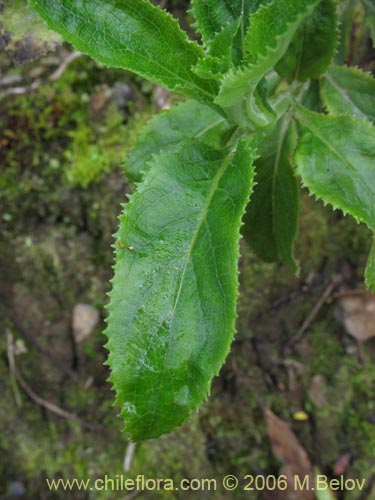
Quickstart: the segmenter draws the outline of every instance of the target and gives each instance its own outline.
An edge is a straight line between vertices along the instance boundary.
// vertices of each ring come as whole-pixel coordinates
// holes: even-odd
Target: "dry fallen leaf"
[[[348,333],[354,337],[358,342],[363,342],[375,336],[375,294],[367,291],[361,290],[359,291],[346,292],[341,294],[337,297],[337,305],[336,314],[337,318],[344,326]]]
[[[342,455],[338,458],[338,459],[334,465],[333,470],[333,475],[335,476],[339,476],[343,475],[346,471],[350,464],[351,459],[351,455],[350,453],[346,453]]]
[[[284,464],[279,474],[286,476],[288,484],[288,489],[283,492],[278,490],[276,499],[281,500],[314,500],[315,496],[313,491],[306,489],[295,489],[295,477],[298,476],[302,483],[308,475],[310,487],[314,487],[314,476],[312,472],[312,465],[306,452],[289,426],[289,425],[279,418],[271,411],[267,409],[264,411],[267,427],[267,433],[270,440],[273,453]]]

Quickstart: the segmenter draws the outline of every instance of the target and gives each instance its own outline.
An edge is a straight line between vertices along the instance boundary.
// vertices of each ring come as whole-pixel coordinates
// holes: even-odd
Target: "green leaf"
[[[343,114],[347,113],[354,114],[360,117],[368,119],[375,123],[375,80],[371,75],[356,68],[351,68],[343,66],[332,66],[324,77],[321,82],[321,98],[329,113],[336,114]]]
[[[145,0],[92,0],[88,2],[83,0],[31,0],[30,4],[45,20],[50,28],[59,32],[67,40],[83,52],[108,66],[123,68],[160,84],[170,90],[183,93],[206,103],[211,103],[217,90],[215,82],[199,78],[191,69],[203,54],[203,50],[199,45],[188,40],[186,34],[180,29],[177,21],[164,11]]]
[[[222,29],[224,25],[236,23],[241,17],[241,38],[243,40],[249,20],[249,15],[257,10],[260,4],[265,3],[269,0],[196,0],[192,0],[192,7],[191,11],[196,20],[195,26],[202,36],[205,45],[209,46],[211,41]]]
[[[264,77],[284,55],[293,36],[298,27],[305,17],[309,15],[320,0],[273,0],[272,2],[261,6],[257,12],[251,16],[249,29],[246,35],[245,43],[248,53],[242,68],[230,70],[223,78],[220,91],[215,102],[225,109],[234,106],[239,102],[245,107],[249,118],[257,126],[264,126],[268,124],[268,118],[260,107],[258,97],[255,91],[258,85]],[[246,102],[240,102],[247,96]]]
[[[118,234],[117,251],[107,330],[111,380],[117,393],[116,403],[125,419],[126,429],[134,440],[157,437],[181,424],[208,395],[212,378],[217,374],[228,352],[235,328],[235,309],[237,294],[237,261],[239,254],[238,243],[240,222],[252,187],[254,172],[252,166],[254,155],[251,143],[244,141],[223,150],[216,150],[196,140],[186,140],[173,150],[157,156],[143,184],[125,207]]]
[[[277,71],[283,76],[285,76],[292,80],[306,81],[312,78],[319,78],[326,70],[330,64],[334,56],[336,50],[338,29],[337,24],[338,19],[335,0],[322,0],[314,10],[302,23],[295,34],[291,43],[287,51],[276,67]]]
[[[373,1],[374,0],[362,0],[362,3],[365,9],[365,13],[366,13],[365,19],[371,30],[374,48],[375,46],[375,5]]]
[[[293,272],[297,274],[298,268],[293,255],[294,241],[297,235],[299,204],[299,193],[298,186],[291,160],[295,150],[297,139],[294,128],[290,124],[290,117],[288,113],[279,121],[272,131],[265,136],[258,146],[259,156],[256,162],[256,185],[247,209],[242,230],[245,238],[258,256],[266,261],[277,261],[281,260],[286,263]]]
[[[369,256],[367,265],[365,271],[365,280],[366,286],[374,292],[375,292],[375,236],[374,234],[370,253]]]
[[[339,208],[345,213],[349,213],[359,221],[366,223],[371,229],[375,229],[375,128],[365,120],[348,116],[325,116],[307,110],[299,106],[296,115],[301,127],[301,136],[295,157],[298,173],[301,177],[303,183],[310,191],[325,202],[331,204],[335,208]]]
[[[232,66],[234,39],[240,25],[239,19],[237,21],[222,27],[220,32],[216,33],[213,38],[209,43],[207,55],[204,59],[200,59],[197,64],[193,69],[195,73],[203,78],[213,78],[217,80],[220,80],[223,74]]]
[[[324,113],[324,106],[323,106],[320,94],[320,82],[317,80],[311,80],[301,102],[303,106],[309,109],[320,113]]]
[[[18,65],[28,61],[33,60],[45,53],[56,48],[61,42],[60,36],[45,27],[43,22],[38,15],[27,7],[27,0],[2,0],[0,8],[0,44],[11,57],[14,64]]]
[[[189,100],[178,104],[156,116],[143,128],[134,147],[131,151],[126,161],[125,172],[128,178],[132,181],[140,181],[145,173],[149,169],[149,165],[154,155],[172,147],[187,138],[195,138],[216,148],[222,148],[229,132],[233,130],[223,117],[210,108],[193,100]]]

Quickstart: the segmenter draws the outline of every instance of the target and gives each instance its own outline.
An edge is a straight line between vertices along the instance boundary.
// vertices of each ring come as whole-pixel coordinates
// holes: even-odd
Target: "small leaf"
[[[50,28],[62,34],[63,38],[91,57],[111,67],[117,67],[132,71],[165,87],[170,90],[186,94],[210,105],[217,90],[215,82],[199,78],[191,69],[203,55],[203,49],[197,44],[189,41],[175,19],[169,14],[145,0],[93,0],[89,2],[82,0],[31,0],[30,4],[45,20]]]
[[[324,107],[321,100],[320,91],[319,80],[311,80],[305,93],[303,97],[302,102],[303,106],[311,110],[316,112],[323,113],[324,111]]]
[[[266,409],[264,413],[267,428],[267,432],[273,453],[277,459],[281,461],[283,465],[280,471],[280,476],[286,479],[287,490],[283,487],[281,491],[277,490],[278,494],[275,498],[283,498],[287,499],[296,498],[295,494],[296,490],[296,478],[298,477],[301,482],[306,481],[308,487],[300,491],[298,495],[298,500],[314,500],[315,496],[313,490],[314,480],[312,472],[312,465],[308,456],[305,450],[288,424],[275,415],[271,410]]]
[[[212,78],[218,80],[220,80],[223,74],[228,71],[232,65],[234,38],[240,25],[239,20],[223,27],[220,32],[216,33],[213,38],[209,43],[206,57],[199,60],[197,64],[193,69],[195,73],[203,78]]]
[[[125,170],[126,175],[130,180],[139,182],[142,178],[144,173],[149,169],[149,165],[154,155],[172,147],[187,138],[195,138],[216,148],[220,148],[224,146],[224,141],[227,137],[228,131],[233,130],[223,117],[210,108],[193,100],[189,100],[178,104],[156,116],[143,128],[137,140],[136,144],[131,151],[126,161]]]
[[[241,36],[242,42],[248,25],[250,14],[254,13],[261,4],[270,0],[192,0],[192,7],[191,11],[196,20],[195,26],[202,36],[204,43],[208,46],[217,33],[221,31],[223,26],[230,24],[235,24],[239,19],[241,26]]]
[[[26,0],[5,0],[0,7],[0,40],[5,50],[10,56],[14,64],[17,65],[36,59],[45,53],[56,48],[61,42],[60,36],[54,32],[46,28],[43,22],[35,12],[28,8]]]
[[[319,4],[313,11],[302,23],[295,34],[291,43],[287,51],[276,67],[277,71],[283,76],[285,76],[292,80],[305,81],[312,78],[319,78],[326,70],[330,64],[334,56],[337,43],[337,25],[338,17],[336,11],[336,0],[322,0]]]
[[[330,203],[333,207],[349,213],[359,221],[365,222],[371,229],[375,229],[375,129],[367,121],[349,116],[327,116],[309,111],[298,105],[297,118],[300,124],[302,134],[295,156],[295,162],[303,183],[310,191],[325,202]]]
[[[320,0],[273,0],[272,2],[262,5],[256,13],[250,17],[250,26],[247,32],[245,40],[247,55],[243,67],[229,71],[224,77],[221,84],[220,93],[214,101],[225,109],[234,106],[239,102],[245,107],[249,118],[256,126],[266,126],[270,121],[265,117],[264,110],[260,110],[259,101],[255,92],[256,88],[263,78],[283,56],[298,27],[305,17],[309,15]],[[248,96],[246,101],[242,102],[244,96]]]
[[[374,0],[362,0],[362,4],[364,5],[365,11],[366,14],[365,19],[371,30],[374,48],[375,46],[375,5],[373,1]]]
[[[366,286],[374,292],[375,292],[375,237],[374,235],[370,253],[368,259],[367,265],[365,271],[365,280]]]
[[[343,114],[348,113],[357,115],[359,117],[366,118],[375,123],[375,80],[371,75],[356,68],[341,66],[331,66],[321,82],[321,98],[329,113],[336,114]]]
[[[253,146],[246,140],[223,150],[216,150],[191,138],[181,143],[172,150],[156,156],[144,182],[125,207],[117,237],[124,248],[117,248],[117,253],[107,328],[110,376],[117,394],[116,402],[126,423],[126,429],[135,440],[157,437],[181,424],[208,395],[212,378],[217,374],[228,352],[235,328],[235,310],[237,294],[237,271],[239,228],[244,209],[252,187],[254,172],[252,165],[254,159]],[[132,246],[131,252],[125,245]]]
[[[298,186],[291,160],[297,143],[297,139],[294,128],[290,126],[290,115],[285,115],[277,124],[272,131],[263,138],[258,147],[260,157],[256,161],[256,184],[244,220],[243,233],[247,241],[259,257],[267,261],[283,260],[295,274],[298,270],[293,254],[293,247],[297,232],[299,204],[299,193]]]

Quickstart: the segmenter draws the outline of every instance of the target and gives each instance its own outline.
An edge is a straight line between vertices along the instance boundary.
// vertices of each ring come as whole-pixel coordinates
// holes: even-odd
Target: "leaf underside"
[[[116,402],[126,423],[126,429],[134,440],[156,437],[182,423],[209,394],[211,380],[218,372],[228,352],[235,328],[235,309],[237,294],[237,276],[238,244],[240,223],[253,181],[253,148],[246,141],[240,141],[236,151],[231,148],[216,150],[196,140],[189,139],[181,143],[172,150],[155,157],[144,182],[125,207],[117,237],[121,246],[128,245],[134,249],[117,248],[115,271],[111,296],[107,332],[111,380],[117,393]]]
[[[301,136],[295,157],[298,173],[301,177],[303,184],[314,194],[325,202],[355,217],[357,221],[366,223],[369,228],[375,229],[375,128],[368,122],[362,119],[348,116],[327,116],[312,112],[299,105],[297,115],[300,126]]]
[[[331,66],[326,74],[322,79],[320,92],[322,100],[329,113],[336,114],[341,114],[350,113],[362,118],[366,118],[375,123],[375,80],[371,75],[356,68],[351,68],[343,66]]]
[[[299,193],[298,186],[291,160],[293,156],[297,141],[295,130],[290,124],[290,118],[289,113],[281,119],[270,133],[265,136],[258,146],[259,156],[255,163],[256,171],[256,184],[247,209],[242,230],[245,238],[258,256],[266,261],[283,261],[295,273],[299,270],[293,255],[294,241],[297,235],[299,204]]]
[[[152,118],[139,135],[136,143],[127,158],[124,171],[130,180],[138,182],[142,180],[143,175],[149,168],[150,163],[154,155],[175,145],[187,138],[195,138],[218,149],[224,147],[228,133],[231,129],[225,119],[210,108],[193,100],[188,101],[174,105],[171,109],[167,110]]]
[[[93,0],[89,2],[81,0],[30,0],[30,4],[44,19],[49,27],[58,32],[78,49],[110,67],[117,67],[132,71],[143,77],[158,83],[168,89],[185,94],[205,103],[211,104],[217,90],[216,82],[201,79],[191,69],[203,55],[203,49],[194,42],[190,42],[173,17],[159,8],[143,0]]]

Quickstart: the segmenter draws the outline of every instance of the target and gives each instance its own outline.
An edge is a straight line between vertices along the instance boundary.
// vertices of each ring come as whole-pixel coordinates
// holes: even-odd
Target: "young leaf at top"
[[[216,35],[228,24],[234,24],[240,19],[240,30],[241,46],[243,41],[249,21],[250,14],[254,13],[262,3],[266,3],[270,0],[192,0],[192,7],[191,11],[196,20],[195,26],[202,36],[202,40],[208,47]]]
[[[216,33],[213,39],[211,40],[207,49],[207,54],[205,58],[199,59],[198,63],[194,66],[193,71],[199,76],[203,78],[212,78],[218,80],[220,80],[223,74],[228,71],[233,64],[233,52],[235,37],[241,22],[239,19],[235,22],[223,26],[220,32]]]
[[[158,83],[170,90],[183,93],[203,102],[211,104],[217,90],[216,82],[201,79],[191,69],[203,55],[203,50],[199,45],[188,40],[186,34],[180,29],[176,20],[169,14],[145,0],[92,0],[88,2],[83,0],[31,0],[30,4],[45,20],[50,28],[62,34],[64,38],[80,50],[106,65],[125,69]]]
[[[224,77],[221,84],[220,93],[214,101],[225,109],[238,105],[245,108],[250,122],[257,126],[266,126],[272,119],[272,112],[267,112],[262,104],[262,99],[256,89],[264,77],[284,55],[293,36],[301,22],[309,15],[320,0],[275,0],[262,6],[250,18],[250,25],[245,38],[245,44],[247,52],[243,65],[228,72]],[[275,114],[273,120],[277,119]]]
[[[291,160],[293,157],[297,142],[295,128],[290,125],[291,118],[287,113],[277,124],[272,131],[266,134],[258,146],[259,156],[255,163],[256,171],[256,184],[247,209],[242,230],[246,240],[254,250],[259,257],[266,261],[282,261],[288,265],[292,272],[296,273],[298,268],[293,255],[293,245],[297,233],[299,202],[299,190]]]
[[[350,113],[369,120],[375,123],[375,80],[371,75],[356,68],[351,68],[343,66],[331,66],[326,74],[321,81],[321,98],[329,113],[336,114],[341,114]]]
[[[209,393],[211,380],[218,372],[228,352],[235,328],[235,312],[237,293],[237,262],[239,254],[238,245],[240,222],[252,187],[254,172],[252,165],[255,156],[250,142],[244,141],[223,150],[216,150],[198,141],[189,139],[177,145],[174,149],[156,156],[144,182],[125,207],[117,237],[120,243],[117,251],[107,330],[109,357],[108,363],[112,371],[110,378],[117,393],[117,405],[121,408],[127,430],[135,440],[156,437],[182,423]]]
[[[350,214],[360,221],[366,223],[370,229],[375,229],[375,128],[365,120],[348,116],[326,116],[309,111],[298,105],[296,116],[300,124],[301,134],[295,157],[298,173],[301,177],[304,185],[314,194],[325,202]]]
[[[370,253],[368,258],[368,262],[365,271],[365,280],[366,286],[374,292],[375,292],[375,236],[374,234]]]
[[[126,160],[125,172],[129,180],[139,182],[142,178],[144,173],[148,171],[150,163],[154,155],[172,147],[187,138],[195,138],[217,149],[224,147],[229,134],[233,129],[223,117],[207,106],[193,100],[189,100],[178,104],[154,117],[142,130],[135,145],[130,152]]]
[[[337,24],[338,18],[336,10],[337,8],[335,0],[322,0],[313,11],[301,24],[294,36],[288,49],[283,57],[276,66],[277,71],[283,76],[287,77],[291,80],[305,81],[312,78],[319,78],[326,70],[330,64],[334,56],[337,43]]]

